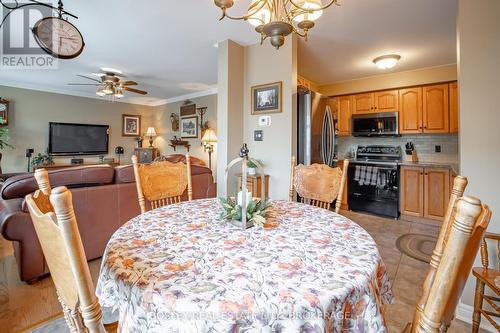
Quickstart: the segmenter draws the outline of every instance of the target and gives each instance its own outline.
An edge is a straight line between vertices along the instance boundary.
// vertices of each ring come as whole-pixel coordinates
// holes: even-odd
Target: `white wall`
[[[253,45],[245,48],[245,66],[244,123],[244,140],[248,145],[250,152],[250,156],[263,162],[266,173],[270,175],[269,186],[269,196],[273,199],[288,199],[290,176],[290,167],[291,157],[296,151],[295,129],[294,122],[296,118],[297,68],[297,41],[294,35],[286,39],[285,45],[277,50],[268,43]],[[282,92],[282,113],[270,114],[273,124],[269,127],[258,127],[258,115],[251,115],[251,86],[281,81],[283,85]],[[254,141],[254,131],[258,129],[263,130],[264,140],[260,142]]]
[[[482,0],[478,1],[460,0],[459,5],[458,28],[458,79],[460,94],[460,151],[461,173],[469,179],[469,185],[466,194],[477,196],[491,207],[494,215],[487,231],[500,232],[500,178],[498,174],[500,167],[500,105],[499,101],[500,81],[500,0]],[[471,277],[462,298],[462,302],[468,305],[473,305],[474,283]],[[478,259],[475,265],[480,265]]]
[[[3,150],[2,167],[4,173],[19,172],[27,171],[27,161],[25,154],[26,148],[35,148],[35,154],[46,151],[48,144],[48,123],[52,121],[110,125],[109,157],[118,158],[114,153],[115,146],[124,146],[125,152],[121,160],[128,164],[136,144],[134,138],[121,136],[122,114],[136,114],[142,116],[142,134],[151,123],[151,115],[153,111],[152,107],[116,102],[114,103],[104,100],[50,93],[31,90],[0,86],[0,96],[10,102],[9,124],[8,126],[11,142],[17,148],[13,150],[7,148]],[[98,162],[98,156],[83,156],[85,162],[92,163]],[[55,158],[55,163],[69,163],[69,157]]]
[[[179,130],[175,132],[172,129],[170,117],[172,113],[180,115],[180,111],[183,101],[154,107],[152,114],[152,122],[158,135],[154,142],[154,146],[158,148],[162,155],[177,154],[186,154],[187,150],[181,146],[177,147],[176,150],[169,146],[171,140],[174,136],[181,137]],[[195,103],[197,108],[204,107],[208,108],[203,120],[204,122],[208,122],[208,126],[217,132],[217,94],[189,99]],[[182,139],[191,142],[189,155],[202,159],[208,167],[208,154],[204,150],[201,141],[201,129],[197,139]],[[216,171],[216,151],[212,156],[212,169]],[[215,145],[214,149],[217,149],[217,145]]]
[[[225,196],[227,187],[224,179],[226,167],[231,160],[238,157],[238,153],[243,141],[243,105],[244,83],[244,47],[230,40],[227,40],[219,43],[218,50],[218,110],[217,115],[218,137],[219,141],[218,143],[217,160],[218,164],[217,173],[217,191],[219,196]],[[229,181],[229,191],[234,192],[236,188],[236,182],[232,176],[233,182]]]

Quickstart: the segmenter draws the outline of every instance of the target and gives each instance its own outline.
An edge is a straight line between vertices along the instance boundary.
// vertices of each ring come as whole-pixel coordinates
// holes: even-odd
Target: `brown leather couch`
[[[140,213],[132,165],[113,168],[107,165],[75,167],[50,171],[49,176],[52,187],[67,186],[72,191],[74,208],[88,261],[101,257],[108,242],[113,233],[123,224]],[[48,273],[48,269],[29,214],[25,202],[24,197],[38,188],[33,175],[28,173],[7,179],[0,190],[0,232],[4,238],[13,242],[15,255],[21,280],[31,282]],[[193,182],[193,199],[216,197],[216,189],[211,170],[204,166],[192,165],[191,169]],[[184,199],[188,198],[185,192]]]

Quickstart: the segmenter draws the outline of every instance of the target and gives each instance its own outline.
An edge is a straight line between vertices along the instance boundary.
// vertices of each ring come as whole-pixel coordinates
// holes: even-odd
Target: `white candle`
[[[241,206],[242,206],[242,201],[243,195],[242,191],[239,191],[237,197],[237,204]],[[247,191],[246,192],[246,205],[248,206],[249,203],[252,198],[252,196],[251,192]]]

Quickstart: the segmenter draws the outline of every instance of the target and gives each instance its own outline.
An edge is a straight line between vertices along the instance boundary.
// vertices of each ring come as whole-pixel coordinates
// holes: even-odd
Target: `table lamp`
[[[211,156],[214,150],[214,143],[217,143],[217,137],[214,130],[215,129],[209,128],[205,130],[204,134],[201,141],[202,141],[205,152],[208,152],[209,158],[209,166],[210,170],[212,168],[211,161]]]
[[[150,144],[149,148],[153,148],[153,138],[157,136],[157,134],[154,127],[148,127],[147,131],[145,135],[147,137],[149,137],[149,144]]]

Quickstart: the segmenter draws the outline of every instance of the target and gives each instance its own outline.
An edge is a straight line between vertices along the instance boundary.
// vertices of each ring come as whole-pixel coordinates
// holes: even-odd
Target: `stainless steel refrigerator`
[[[328,98],[318,93],[307,90],[300,89],[298,93],[297,136],[298,141],[297,154],[297,159],[298,163],[306,165],[317,163],[326,164],[333,167],[337,167],[337,143],[336,136],[337,120],[336,116],[330,107]]]

